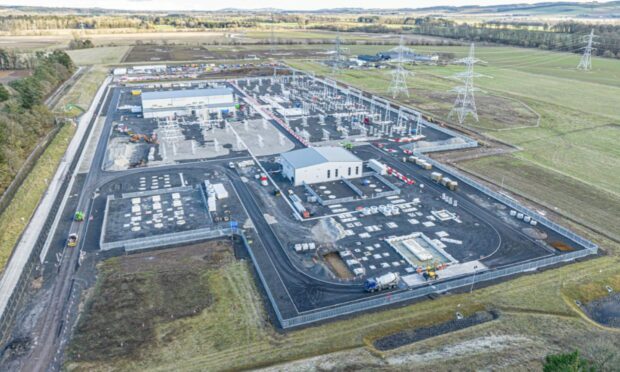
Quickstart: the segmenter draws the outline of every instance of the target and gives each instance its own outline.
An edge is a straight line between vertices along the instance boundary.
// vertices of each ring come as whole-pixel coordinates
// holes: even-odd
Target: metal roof
[[[363,161],[352,153],[341,147],[312,147],[303,149],[291,151],[286,153],[282,153],[281,157],[295,168],[297,169],[307,167],[329,162],[359,162]]]
[[[203,88],[199,89],[175,90],[144,92],[142,94],[142,100],[151,100],[168,99],[181,98],[196,97],[215,96],[232,94],[233,90],[230,88]]]

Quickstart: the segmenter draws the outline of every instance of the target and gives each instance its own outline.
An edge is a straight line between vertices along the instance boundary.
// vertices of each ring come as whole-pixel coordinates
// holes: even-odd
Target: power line
[[[466,68],[465,72],[459,73],[454,77],[463,82],[463,85],[456,87],[452,90],[458,94],[453,107],[448,116],[450,119],[454,113],[457,113],[458,120],[460,124],[463,124],[466,118],[470,113],[477,123],[478,122],[478,118],[474,92],[477,90],[474,86],[474,77],[482,76],[474,73],[474,66],[476,63],[482,61],[474,57],[474,43],[472,43],[470,49],[468,57],[459,60],[458,62],[465,64]]]
[[[579,63],[576,69],[587,71],[591,70],[592,66],[591,58],[591,54],[593,49],[593,38],[595,37],[594,33],[594,29],[592,29],[590,34],[585,37],[587,41],[587,45],[584,49],[584,54],[583,54]]]
[[[341,47],[341,43],[340,34],[338,33],[335,40],[335,44],[333,54],[333,56],[331,60],[331,71],[333,75],[339,74],[342,63],[342,54],[344,50],[345,49]]]
[[[400,95],[403,94],[409,98],[408,86],[406,81],[408,76],[412,74],[411,72],[407,70],[403,67],[404,61],[404,54],[405,52],[413,54],[413,50],[404,46],[404,40],[401,34],[399,46],[390,50],[398,53],[398,57],[394,61],[396,64],[396,68],[392,72],[392,80],[390,85],[387,91],[392,94],[392,98],[395,98]]]
[[[269,39],[270,45],[270,54],[273,56],[275,52],[275,39],[274,24],[275,26],[274,15],[272,11],[271,15],[271,19],[270,36],[270,41]]]

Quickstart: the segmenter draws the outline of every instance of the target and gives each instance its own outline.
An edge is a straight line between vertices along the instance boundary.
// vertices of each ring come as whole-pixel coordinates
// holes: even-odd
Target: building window
[[[338,178],[339,174],[338,173],[339,170],[337,169],[335,169],[335,178]]]
[[[359,175],[359,166],[356,166],[355,170],[355,174],[358,175]]]
[[[328,180],[331,176],[331,170],[327,170],[327,178]]]
[[[352,169],[350,168],[352,167],[348,167],[348,176],[351,176]]]

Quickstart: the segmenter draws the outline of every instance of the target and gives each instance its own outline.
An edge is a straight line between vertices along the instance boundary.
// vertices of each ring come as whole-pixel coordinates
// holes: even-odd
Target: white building
[[[150,73],[165,72],[167,68],[167,65],[163,64],[159,65],[140,65],[134,66],[131,68],[133,73],[139,74],[142,73]]]
[[[204,88],[200,89],[174,90],[165,91],[143,92],[141,96],[142,100],[142,110],[145,118],[168,117],[178,115],[195,115],[200,116],[207,113],[222,111],[234,111],[235,107],[233,92],[231,88]]]
[[[305,183],[310,184],[333,181],[345,178],[352,178],[361,177],[363,170],[363,161],[350,152],[340,147],[315,147],[296,150],[281,154],[280,163],[283,167],[282,174],[292,182],[296,186]]]

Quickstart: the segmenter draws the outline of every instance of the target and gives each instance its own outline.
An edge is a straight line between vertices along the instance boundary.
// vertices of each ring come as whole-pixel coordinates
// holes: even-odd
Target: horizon
[[[94,9],[134,11],[218,11],[229,9],[252,11],[258,11],[266,9],[275,9],[285,11],[314,11],[345,8],[369,10],[412,9],[419,9],[442,6],[451,7],[477,6],[479,7],[522,4],[529,5],[544,3],[595,3],[599,4],[613,2],[607,1],[575,0],[571,1],[549,1],[531,0],[510,2],[505,0],[439,0],[428,0],[416,1],[414,6],[411,2],[402,0],[384,0],[381,7],[375,7],[376,1],[368,0],[337,0],[333,1],[319,0],[312,2],[313,7],[299,6],[290,6],[290,2],[278,0],[261,1],[262,6],[256,6],[256,2],[245,0],[229,0],[226,7],[217,7],[209,6],[209,1],[196,1],[191,4],[179,6],[178,2],[171,0],[60,0],[51,5],[45,0],[24,0],[17,4],[12,1],[0,0],[0,6],[15,7],[41,7],[53,9],[71,8],[78,9]]]

